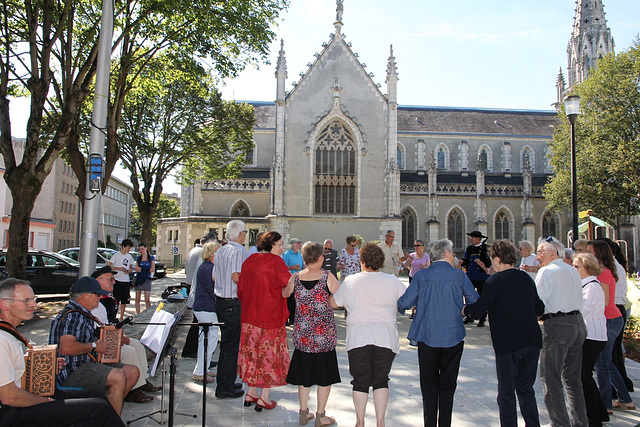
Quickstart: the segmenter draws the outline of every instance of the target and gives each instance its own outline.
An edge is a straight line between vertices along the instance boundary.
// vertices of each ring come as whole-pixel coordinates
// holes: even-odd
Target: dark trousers
[[[56,391],[54,397],[55,401],[40,404],[28,407],[12,407],[4,405],[0,408],[0,426],[44,427],[55,426],[81,426],[92,427],[105,426],[124,427],[124,424],[104,395],[98,392],[82,391],[68,392]]]
[[[182,352],[182,357],[197,357],[198,344],[199,326],[197,325],[191,325],[188,332]],[[198,320],[194,313],[192,323],[198,323]]]
[[[633,386],[633,382],[629,379],[627,374],[626,369],[624,362],[624,356],[622,350],[622,345],[623,337],[627,319],[627,313],[623,305],[616,305],[620,312],[623,317],[623,329],[615,340],[612,353],[612,361],[614,365],[618,370],[623,379],[628,391],[631,392],[634,390]]]
[[[287,299],[287,305],[289,312],[289,314],[288,321],[290,325],[293,325],[295,320],[295,315],[296,303],[294,293],[292,293]]]
[[[589,425],[593,427],[602,426],[602,421],[609,421],[609,417],[605,406],[598,388],[593,377],[593,372],[595,364],[601,352],[605,347],[607,341],[598,341],[585,339],[582,349],[582,355],[581,378]]]
[[[496,367],[498,383],[498,395],[497,400],[499,408],[501,427],[512,426],[517,427],[516,392],[521,413],[527,427],[540,427],[538,410],[533,386],[536,380],[538,360],[540,349],[536,347],[526,347],[511,353],[496,356]]]
[[[485,281],[471,281],[472,283],[479,295],[482,295],[484,285]],[[487,318],[487,313],[485,313],[479,320],[479,322],[485,322]]]
[[[428,427],[434,427],[438,425],[442,427],[451,425],[454,395],[457,384],[457,378],[464,345],[464,340],[452,347],[446,348],[431,347],[422,342],[418,342],[418,352],[420,376],[420,382],[423,401],[423,407],[424,425]]]
[[[231,299],[216,298],[215,304],[218,321],[223,324],[220,328],[221,333],[220,352],[219,356],[216,381],[217,383],[216,392],[225,391],[234,391],[233,386],[237,373],[237,366],[239,347],[241,328],[241,310],[240,302],[237,298]]]

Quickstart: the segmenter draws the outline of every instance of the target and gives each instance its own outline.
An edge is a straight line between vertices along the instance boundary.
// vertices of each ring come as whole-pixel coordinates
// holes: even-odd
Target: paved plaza
[[[467,333],[454,404],[453,425],[462,427],[499,425],[498,407],[496,402],[497,384],[489,327],[479,328],[472,324],[466,325]],[[394,362],[390,377],[390,397],[387,412],[387,426],[422,426],[422,408],[416,348],[409,346],[406,336],[411,322],[406,314],[398,317],[401,350]],[[218,427],[245,426],[298,426],[298,411],[297,386],[274,387],[270,397],[279,404],[275,409],[259,413],[243,406],[243,399],[216,399],[214,395],[215,384],[209,384],[210,388],[207,393],[206,426]],[[175,415],[173,426],[202,426],[202,385],[194,383],[191,378],[195,360],[178,358],[174,392]],[[325,414],[336,418],[338,426],[353,426],[355,422],[347,357],[344,344],[345,332],[345,319],[342,311],[336,311],[336,322],[338,326],[338,344],[337,351],[342,383],[333,386]],[[154,401],[144,404],[124,403],[123,419],[127,422],[161,409],[162,393],[158,392]],[[44,343],[48,335],[50,321],[46,319],[21,327],[21,332],[38,344]],[[616,427],[640,425],[640,411],[615,411],[608,426]],[[184,275],[177,273],[153,282],[152,299],[155,308],[162,291],[169,285],[179,284]],[[549,422],[542,395],[539,378],[535,386],[542,425]],[[628,374],[635,384],[640,388],[640,364],[629,360],[627,364]],[[162,416],[158,413],[152,416],[156,421],[146,418],[130,423],[134,427],[157,426]],[[169,361],[167,357],[164,402],[164,409],[169,407]],[[125,333],[138,338],[144,329],[142,325],[126,325]],[[366,425],[375,426],[373,402],[370,396],[367,412]],[[183,326],[175,343],[180,355],[188,327]],[[640,291],[633,286],[629,295],[637,307]],[[148,311],[135,318],[141,323],[149,319],[152,312]],[[315,410],[315,389],[312,389],[309,408]],[[640,404],[640,393],[636,390],[632,395],[633,400]],[[162,384],[162,372],[152,381],[156,384]],[[182,322],[190,321],[190,312],[186,312]],[[197,417],[181,415],[176,413],[194,415]],[[288,347],[293,351],[291,340]],[[217,360],[217,351],[212,359]],[[519,424],[525,426],[520,417]]]

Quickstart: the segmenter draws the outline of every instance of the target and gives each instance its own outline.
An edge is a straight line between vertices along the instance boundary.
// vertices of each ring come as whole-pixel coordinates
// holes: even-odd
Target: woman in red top
[[[634,410],[635,406],[627,390],[625,383],[616,367],[612,362],[612,351],[615,340],[623,328],[623,319],[615,304],[615,287],[618,279],[612,251],[605,241],[589,241],[587,250],[596,257],[604,271],[596,277],[601,283],[605,292],[605,313],[607,328],[607,344],[600,354],[595,365],[600,393],[609,413],[612,413],[612,409],[625,409]],[[612,386],[616,388],[619,400],[612,404]]]
[[[238,361],[238,374],[249,387],[243,404],[248,407],[255,403],[255,410],[259,412],[263,409],[274,409],[277,403],[269,399],[270,387],[285,385],[290,362],[285,326],[285,322],[289,314],[283,290],[286,286],[291,275],[281,256],[283,249],[282,236],[274,230],[263,235],[257,245],[258,253],[250,256],[244,263],[238,284],[238,297],[241,302],[241,334]],[[258,388],[262,389],[258,396]]]

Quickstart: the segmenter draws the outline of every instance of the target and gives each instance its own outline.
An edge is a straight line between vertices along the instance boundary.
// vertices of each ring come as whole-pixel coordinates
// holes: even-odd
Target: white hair
[[[245,225],[243,221],[239,220],[232,220],[227,223],[226,232],[228,240],[235,240],[239,237],[241,232],[245,230]]]
[[[547,250],[556,251],[558,257],[562,259],[565,253],[565,247],[560,241],[553,237],[549,237],[545,239],[541,237],[538,241],[538,245],[541,246]]]

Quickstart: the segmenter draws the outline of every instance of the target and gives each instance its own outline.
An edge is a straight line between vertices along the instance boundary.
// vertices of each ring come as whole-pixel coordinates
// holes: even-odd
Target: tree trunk
[[[20,173],[20,176],[10,180],[12,182],[7,181],[13,200],[9,230],[9,234],[6,265],[8,274],[13,277],[22,279],[26,279],[26,259],[28,254],[29,244],[29,233],[31,213],[34,207],[35,201],[41,190],[42,182],[38,182],[34,177],[29,178]]]
[[[152,236],[153,221],[153,217],[155,213],[155,207],[149,206],[142,206],[138,205],[139,212],[142,223],[142,228],[140,236],[140,242],[147,244],[150,249],[153,245],[153,242],[151,242]]]

